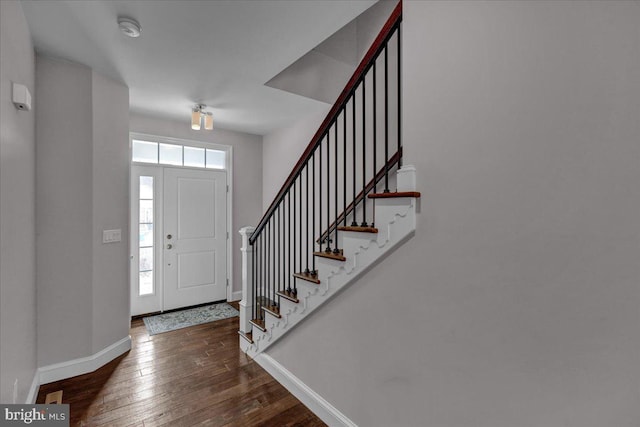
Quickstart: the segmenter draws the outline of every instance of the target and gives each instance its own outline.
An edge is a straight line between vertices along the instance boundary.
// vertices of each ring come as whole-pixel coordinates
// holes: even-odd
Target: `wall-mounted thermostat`
[[[31,95],[27,87],[21,84],[13,83],[13,88],[12,101],[17,109],[27,111],[31,110]]]

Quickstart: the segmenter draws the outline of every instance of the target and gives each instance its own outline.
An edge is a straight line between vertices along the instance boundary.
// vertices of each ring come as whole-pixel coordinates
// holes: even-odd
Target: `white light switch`
[[[103,230],[103,243],[107,243],[120,242],[121,240],[121,229],[115,229],[113,230]]]

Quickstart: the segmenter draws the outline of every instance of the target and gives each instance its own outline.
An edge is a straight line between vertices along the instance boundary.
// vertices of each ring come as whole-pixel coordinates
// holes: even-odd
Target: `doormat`
[[[239,311],[226,303],[220,303],[167,313],[143,318],[143,319],[150,336],[179,329],[237,316],[239,315]]]

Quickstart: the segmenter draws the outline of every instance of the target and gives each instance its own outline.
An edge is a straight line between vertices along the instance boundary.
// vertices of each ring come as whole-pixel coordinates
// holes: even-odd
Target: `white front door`
[[[164,168],[163,270],[164,284],[164,310],[171,309],[226,299],[227,263],[226,172],[196,170],[176,168]]]
[[[226,299],[227,271],[227,217],[226,172],[136,165],[131,168],[131,249],[131,314],[136,315],[155,312]]]

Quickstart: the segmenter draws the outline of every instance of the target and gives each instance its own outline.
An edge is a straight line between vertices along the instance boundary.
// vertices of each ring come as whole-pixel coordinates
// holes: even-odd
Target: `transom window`
[[[226,152],[221,150],[217,150],[206,148],[183,145],[162,143],[134,139],[132,142],[132,161],[141,163],[162,164],[176,166],[194,167],[216,169],[226,169]]]

